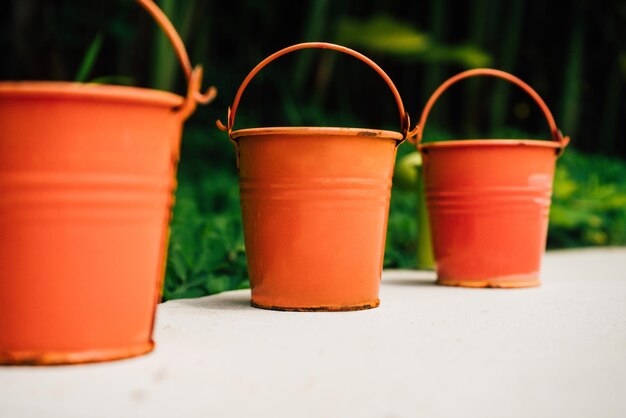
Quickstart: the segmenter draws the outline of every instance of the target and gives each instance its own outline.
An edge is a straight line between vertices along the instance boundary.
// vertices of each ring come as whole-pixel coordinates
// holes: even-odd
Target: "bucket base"
[[[129,358],[145,354],[151,352],[154,348],[154,343],[151,339],[149,342],[144,343],[130,347],[102,350],[83,351],[73,352],[36,352],[32,351],[10,352],[0,352],[0,365],[31,366],[65,365],[104,362]]]
[[[329,312],[354,311],[372,309],[378,307],[380,303],[379,298],[373,301],[354,305],[326,305],[316,306],[294,307],[281,306],[261,304],[251,300],[251,306],[257,308],[269,310],[301,312]]]
[[[458,279],[446,278],[438,278],[436,283],[445,286],[452,286],[474,288],[522,288],[537,287],[540,285],[540,281],[538,277],[533,275],[523,276],[524,277],[516,276],[513,278],[498,278],[479,280]]]

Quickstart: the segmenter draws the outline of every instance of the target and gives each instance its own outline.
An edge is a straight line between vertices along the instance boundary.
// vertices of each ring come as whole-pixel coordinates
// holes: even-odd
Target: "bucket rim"
[[[271,127],[249,128],[237,130],[232,132],[232,139],[236,139],[244,137],[255,136],[276,135],[274,134],[289,135],[311,136],[318,135],[353,136],[360,136],[370,138],[391,139],[389,140],[399,141],[403,139],[403,135],[398,132],[385,130],[366,128],[332,127],[317,127],[299,126],[297,127]]]
[[[176,107],[182,105],[184,98],[174,93],[159,90],[140,87],[90,83],[58,81],[0,81],[0,98],[15,97],[51,97],[55,96],[68,99],[80,99],[84,98],[108,100],[142,104],[159,105],[166,107]]]
[[[461,140],[448,140],[444,141],[422,142],[420,146],[424,149],[441,148],[481,147],[512,146],[524,146],[539,147],[555,149],[559,149],[563,148],[562,144],[551,140],[533,139],[463,139]]]

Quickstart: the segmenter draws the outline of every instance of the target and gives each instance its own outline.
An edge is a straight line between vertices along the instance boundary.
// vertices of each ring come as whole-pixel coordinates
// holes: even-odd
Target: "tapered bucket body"
[[[252,129],[237,131],[235,137],[240,147],[240,179],[241,205],[253,306],[284,310],[354,310],[379,306],[378,295],[383,263],[392,176],[399,133],[383,131],[334,128],[301,128]]]
[[[202,70],[198,67],[192,70],[182,43],[162,12],[149,0],[137,0],[160,24],[174,44],[189,81],[187,98],[161,91],[118,86],[56,82],[0,82],[0,364],[60,364],[105,361],[143,354],[153,349],[152,328],[164,272],[168,232],[183,121],[194,111],[197,102],[209,102],[214,91],[205,96],[199,93]]]
[[[382,271],[391,187],[397,146],[409,136],[410,121],[399,94],[392,81],[380,67],[364,55],[343,46],[320,42],[312,42],[290,46],[272,54],[256,66],[243,81],[229,110],[227,124],[218,123],[218,127],[227,132],[235,147],[239,169],[241,204],[247,259],[252,292],[251,305],[260,308],[295,311],[341,311],[373,308],[379,305],[379,287]],[[401,132],[354,128],[316,127],[280,127],[233,130],[237,109],[244,90],[257,73],[270,62],[290,52],[308,48],[329,49],[352,56],[369,65],[387,84],[394,96],[400,116]]]
[[[557,158],[569,142],[569,138],[563,137],[544,101],[531,87],[513,75],[494,69],[474,69],[457,74],[443,83],[428,100],[421,117],[416,142],[417,147],[422,153],[425,191],[438,283],[453,286],[514,288],[539,286],[540,265],[546,245],[553,180]],[[533,99],[542,111],[550,127],[553,140],[491,139],[440,141],[425,143],[421,141],[428,114],[438,97],[451,85],[463,79],[479,75],[502,78],[520,87]]]
[[[456,141],[423,145],[425,190],[439,284],[474,287],[526,287],[539,285],[540,266],[546,242],[552,187],[558,144],[546,141],[496,140]]]
[[[183,99],[172,94],[101,86],[68,88],[62,84],[0,84],[0,295],[0,361],[23,363],[65,363],[103,360],[137,355],[152,350],[151,331],[163,270],[168,223],[175,180],[175,165],[182,124],[170,109]]]

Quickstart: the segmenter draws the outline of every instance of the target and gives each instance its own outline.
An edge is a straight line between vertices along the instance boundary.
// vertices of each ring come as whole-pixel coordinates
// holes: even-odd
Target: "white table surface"
[[[0,417],[342,417],[626,417],[626,248],[551,252],[544,257],[541,288],[515,290],[450,288],[433,285],[434,273],[411,271],[385,271],[379,308],[366,311],[334,313],[297,313],[260,310],[249,307],[249,291],[235,291],[203,298],[167,302],[159,306],[155,339],[158,347],[152,354],[134,359],[91,365],[51,367],[0,367]]]

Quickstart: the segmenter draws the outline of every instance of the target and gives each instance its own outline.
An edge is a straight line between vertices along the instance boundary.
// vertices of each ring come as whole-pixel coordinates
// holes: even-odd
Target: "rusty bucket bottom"
[[[299,312],[330,312],[353,311],[372,309],[378,307],[380,303],[379,299],[363,303],[351,305],[328,305],[312,306],[296,307],[280,306],[256,303],[253,299],[251,302],[251,306],[257,308],[269,310]]]
[[[129,347],[111,349],[70,352],[72,351],[45,352],[31,351],[9,352],[0,352],[0,365],[29,366],[68,365],[75,364],[94,363],[118,360],[139,356],[150,352],[154,349],[155,343],[151,340],[150,341]]]
[[[540,282],[538,274],[529,274],[527,275],[519,275],[503,277],[499,277],[484,279],[459,279],[438,277],[436,284],[446,286],[452,286],[474,288],[527,288],[540,286]]]

